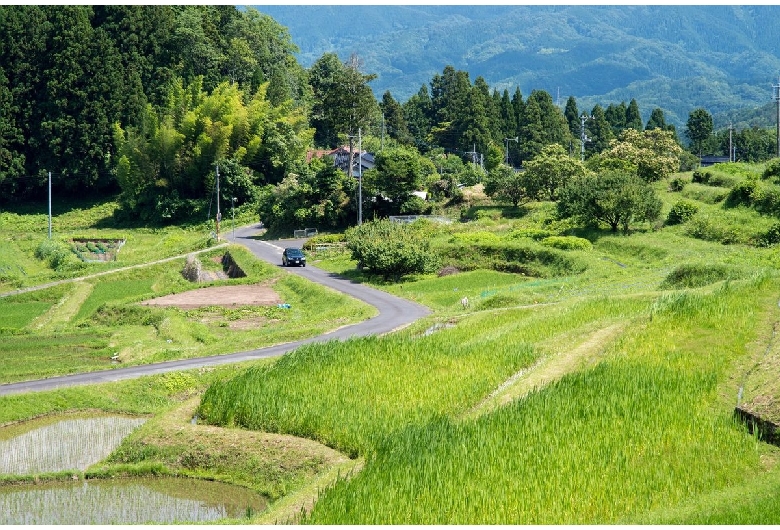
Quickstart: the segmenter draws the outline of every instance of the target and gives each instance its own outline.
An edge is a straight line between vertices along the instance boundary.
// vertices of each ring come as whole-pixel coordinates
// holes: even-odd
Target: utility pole
[[[509,166],[509,163],[508,142],[511,141],[509,140],[517,142],[519,145],[519,136],[517,136],[513,138],[504,138],[505,144],[505,164]]]
[[[729,125],[729,160],[730,162],[734,162],[733,155],[732,157],[733,152],[733,148],[732,137],[733,126],[731,122]]]
[[[362,128],[359,128],[357,137],[358,139],[358,148],[359,152],[358,161],[358,201],[358,219],[357,221],[358,225],[362,225]],[[348,135],[350,143],[349,169],[348,173],[350,177],[354,176],[353,168],[354,164],[353,151],[353,142],[354,136]]]
[[[348,136],[349,140],[349,156],[348,171],[348,175],[351,179],[353,176],[353,140],[354,136],[350,135]]]
[[[236,197],[231,197],[231,208],[233,224],[233,240],[235,243],[235,221],[234,204],[237,199]]]
[[[49,170],[48,175],[48,238],[51,239],[52,237],[52,188],[51,173]]]
[[[777,105],[777,156],[780,157],[780,77],[777,85],[773,85],[773,98]]]
[[[220,241],[219,230],[221,218],[220,203],[219,178],[218,163],[216,166],[216,193],[217,203],[216,226],[216,238],[218,243]]]
[[[385,116],[383,112],[382,114],[382,126],[381,133],[380,148],[380,152],[383,151],[384,138],[385,128]]]
[[[587,137],[585,128],[585,124],[586,120],[590,119],[594,119],[593,116],[589,116],[584,114],[580,117],[581,123],[581,133],[580,137],[581,143],[581,161],[584,162],[585,148],[585,143],[591,141],[591,138]]]

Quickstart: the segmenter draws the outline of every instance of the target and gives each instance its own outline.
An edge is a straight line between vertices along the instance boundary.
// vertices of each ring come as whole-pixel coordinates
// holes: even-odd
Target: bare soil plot
[[[142,302],[142,305],[147,305],[171,307],[176,307],[182,309],[192,309],[209,306],[222,306],[229,307],[247,305],[276,305],[282,302],[278,295],[271,287],[263,285],[236,285],[234,286],[215,286],[197,289],[181,293],[163,296]]]

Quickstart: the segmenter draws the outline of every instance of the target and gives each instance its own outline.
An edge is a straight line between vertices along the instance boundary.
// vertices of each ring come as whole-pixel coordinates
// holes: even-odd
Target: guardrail
[[[403,223],[409,223],[413,222],[418,219],[427,219],[443,223],[448,224],[452,223],[452,220],[446,217],[441,216],[421,215],[407,215],[403,216],[389,216],[389,220],[392,222]]]
[[[306,228],[304,229],[294,230],[294,237],[297,238],[311,237],[318,234],[318,230],[315,228]]]

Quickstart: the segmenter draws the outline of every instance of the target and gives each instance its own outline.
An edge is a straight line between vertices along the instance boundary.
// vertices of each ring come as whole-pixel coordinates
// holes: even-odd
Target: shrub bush
[[[40,242],[35,251],[35,257],[40,260],[46,261],[49,268],[56,270],[61,270],[68,265],[71,255],[75,261],[75,255],[73,255],[69,247],[64,243],[47,239]]]
[[[667,217],[667,224],[672,225],[685,223],[689,220],[698,212],[699,208],[697,205],[690,201],[685,200],[681,200],[673,205]]]
[[[675,192],[679,192],[683,190],[686,184],[686,180],[680,177],[676,177],[670,181],[670,185],[669,187],[670,191]]]
[[[184,278],[191,282],[197,282],[199,281],[202,269],[202,265],[200,261],[197,257],[193,255],[188,255],[185,265],[181,273]]]
[[[708,186],[730,188],[734,186],[737,182],[736,178],[731,176],[719,173],[712,173],[707,182]]]
[[[457,274],[461,272],[457,267],[451,266],[446,266],[439,270],[437,274],[440,277],[448,276]]]
[[[762,179],[776,178],[780,178],[780,158],[775,158],[767,162],[766,166],[762,174]]]
[[[692,177],[692,182],[695,183],[707,184],[711,175],[711,172],[702,172],[697,170],[693,172]]]
[[[660,286],[663,289],[672,289],[693,288],[708,285],[722,280],[734,278],[734,275],[730,269],[724,265],[720,264],[711,265],[697,264],[682,264],[668,274]]]
[[[528,229],[517,229],[513,230],[509,233],[507,237],[511,239],[516,239],[529,238],[537,241],[553,236],[558,235],[554,232],[549,230],[541,229],[536,229],[530,228]]]
[[[746,179],[733,186],[727,198],[727,205],[732,207],[740,205],[751,206],[754,204],[759,192],[759,186],[757,181],[753,179]]]
[[[686,225],[685,233],[689,236],[707,241],[712,241],[724,244],[744,243],[748,243],[750,238],[742,234],[733,226],[726,225],[721,221],[705,215],[701,215],[693,217]]]
[[[424,235],[430,224],[422,223],[400,224],[384,219],[368,222],[348,229],[345,233],[348,247],[352,254],[352,258],[357,261],[360,266],[367,267],[369,273],[382,275],[385,280],[392,278],[397,282],[403,276],[408,274],[434,272],[439,267],[437,256],[431,251],[428,239]]]
[[[496,234],[492,232],[482,231],[477,231],[473,232],[464,232],[453,234],[450,239],[450,243],[457,244],[465,244],[498,243],[501,238]]]
[[[592,247],[592,243],[588,240],[583,238],[572,236],[551,236],[541,240],[539,244],[549,247],[551,247],[563,250],[590,250]]]
[[[401,215],[422,215],[429,214],[431,210],[431,206],[426,201],[420,197],[415,195],[411,195],[401,204],[399,211]]]
[[[501,271],[537,277],[554,277],[580,273],[586,269],[584,262],[574,258],[559,250],[535,244],[525,244],[501,241],[497,243],[466,244],[450,245],[442,250],[444,260],[450,265],[466,271],[480,269]]]
[[[346,241],[344,234],[336,233],[338,234],[323,234],[314,236],[308,239],[303,245],[303,250],[313,251],[316,249],[317,245],[342,243]]]
[[[758,242],[759,246],[768,247],[776,245],[780,243],[780,222],[770,227],[767,231],[758,238]]]

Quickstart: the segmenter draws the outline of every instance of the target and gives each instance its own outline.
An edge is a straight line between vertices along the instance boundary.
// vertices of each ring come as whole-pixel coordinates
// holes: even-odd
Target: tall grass
[[[432,418],[426,425],[414,424],[382,441],[359,476],[341,482],[323,495],[306,523],[321,524],[608,524],[626,520],[751,480],[760,473],[760,443],[733,420],[733,364],[748,353],[744,346],[755,341],[766,312],[776,305],[777,281],[765,275],[739,285],[726,285],[709,294],[682,292],[664,295],[651,307],[646,322],[634,326],[613,348],[610,360],[586,372],[575,373],[507,407],[471,422],[455,422],[447,417]],[[766,517],[756,516],[744,520],[762,524],[779,522],[770,509]],[[738,518],[709,519],[700,512],[682,521],[734,521]]]
[[[651,305],[641,298],[598,298],[543,308],[485,311],[459,320],[455,326],[419,338],[393,336],[301,349],[264,370],[255,370],[208,388],[200,412],[208,422],[290,433],[318,440],[369,459],[362,473],[324,492],[306,523],[321,524],[609,524],[742,482],[760,472],[758,441],[732,419],[729,382],[731,365],[745,356],[764,319],[757,316],[776,305],[776,279],[761,274],[746,281],[728,283],[708,293],[686,291],[663,294]],[[609,350],[608,360],[588,371],[574,373],[508,406],[475,420],[457,421],[453,419],[514,371],[542,355],[544,343],[561,348],[560,336],[604,318],[635,318],[640,310],[645,312]],[[525,356],[518,355],[516,344],[525,344]]]
[[[471,423],[458,424],[441,417],[424,426],[414,425],[384,441],[358,477],[341,482],[321,497],[307,523],[319,524],[609,524],[623,516],[682,501],[692,495],[728,485],[758,463],[754,442],[725,417],[713,418],[700,405],[700,395],[713,389],[717,380],[709,374],[689,376],[672,370],[619,361],[567,377],[544,390]]]
[[[353,455],[370,453],[381,438],[406,425],[421,425],[442,414],[457,415],[473,406],[517,371],[534,363],[546,351],[529,345],[613,315],[628,315],[644,306],[644,302],[613,303],[606,307],[602,300],[560,308],[550,308],[540,313],[525,309],[481,313],[462,320],[454,327],[426,335],[399,334],[302,347],[270,366],[253,369],[229,381],[212,385],[204,395],[199,412],[205,422],[221,425],[235,425],[253,429],[292,434],[314,439]]]

